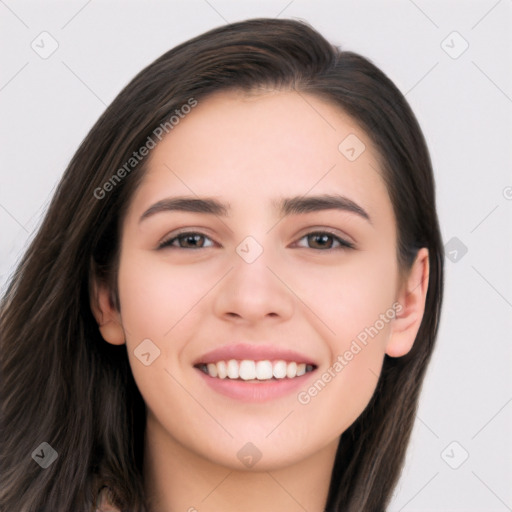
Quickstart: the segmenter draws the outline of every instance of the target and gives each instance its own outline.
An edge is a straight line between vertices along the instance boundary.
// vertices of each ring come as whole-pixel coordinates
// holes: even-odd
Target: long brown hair
[[[420,390],[437,333],[443,290],[443,249],[435,206],[435,187],[429,154],[418,122],[401,92],[376,66],[362,56],[335,47],[303,21],[275,19],[254,19],[215,28],[170,50],[138,74],[114,100],[87,135],[71,161],[55,193],[41,227],[13,275],[0,309],[2,394],[0,504],[2,511],[91,511],[100,486],[109,486],[117,504],[123,511],[147,512],[142,473],[145,405],[132,376],[125,346],[114,346],[102,340],[90,308],[90,287],[93,274],[109,283],[117,304],[116,278],[121,221],[133,193],[144,174],[145,160],[109,187],[104,186],[170,115],[193,99],[199,103],[215,91],[233,89],[249,91],[262,86],[317,95],[344,109],[365,130],[377,149],[397,223],[397,257],[402,271],[409,269],[419,248],[428,247],[430,269],[425,312],[413,349],[403,358],[386,358],[374,395],[363,413],[341,437],[333,470],[326,511],[384,511],[399,477],[414,420]],[[30,455],[45,441],[58,453],[58,459],[46,469],[39,468]]]

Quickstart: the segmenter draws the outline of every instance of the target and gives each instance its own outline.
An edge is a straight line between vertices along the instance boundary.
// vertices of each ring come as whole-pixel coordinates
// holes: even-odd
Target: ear
[[[115,345],[121,345],[125,343],[125,336],[121,321],[121,316],[115,307],[111,299],[110,291],[104,283],[99,283],[95,277],[91,285],[90,303],[92,312],[98,324],[103,339],[108,342]]]
[[[398,306],[396,309],[396,316],[393,322],[390,337],[386,346],[386,354],[392,357],[400,357],[408,353],[412,348],[424,314],[429,277],[429,256],[428,249],[422,247],[419,251],[406,279],[402,285],[397,298]]]

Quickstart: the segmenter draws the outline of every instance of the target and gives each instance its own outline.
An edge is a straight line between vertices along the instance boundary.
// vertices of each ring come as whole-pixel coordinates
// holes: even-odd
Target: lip
[[[236,343],[222,346],[206,353],[195,360],[193,369],[198,372],[200,378],[214,391],[222,395],[244,402],[264,402],[282,397],[290,394],[305,386],[318,367],[318,363],[310,357],[293,350],[277,347],[273,345],[259,345],[243,343]],[[288,362],[304,363],[313,366],[314,370],[301,376],[292,378],[274,379],[268,381],[254,382],[226,378],[222,379],[211,377],[197,367],[202,364],[215,363],[219,361],[227,361],[231,359],[240,360],[268,360],[272,361],[281,360]]]
[[[316,369],[299,377],[281,379],[257,382],[252,382],[227,378],[223,379],[215,378],[208,375],[198,368],[193,368],[209,387],[216,392],[233,399],[248,403],[259,402],[265,402],[285,396],[297,391],[300,387],[305,387],[308,380],[316,373]]]
[[[308,356],[292,350],[281,348],[271,345],[257,345],[251,344],[239,343],[237,344],[231,344],[222,346],[206,353],[195,360],[193,365],[213,363],[220,361],[227,361],[231,359],[240,360],[253,360],[257,361],[264,360],[268,360],[272,361],[279,360],[283,360],[287,362],[293,362],[309,364],[318,367],[318,364]]]

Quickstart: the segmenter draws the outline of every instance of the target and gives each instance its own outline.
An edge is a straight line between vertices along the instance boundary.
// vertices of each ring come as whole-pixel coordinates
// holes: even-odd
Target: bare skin
[[[133,375],[148,408],[144,476],[153,512],[274,511],[324,511],[338,439],[363,411],[374,392],[385,354],[397,358],[410,351],[423,316],[428,278],[428,251],[422,248],[408,276],[400,275],[396,255],[396,222],[375,151],[368,137],[351,118],[329,103],[301,92],[267,92],[256,94],[222,92],[203,101],[151,152],[147,172],[133,198],[123,224],[119,277],[120,312],[109,302],[109,290],[98,284],[92,307],[105,341],[115,344],[126,343]],[[262,402],[228,397],[212,388],[194,363],[210,350],[234,343],[295,350],[316,363],[294,391]],[[285,198],[342,195],[358,206],[359,213],[345,209],[327,209],[283,216],[272,202]],[[165,210],[142,215],[158,201],[177,196],[215,199],[229,206],[227,215]],[[339,148],[340,143],[353,133],[366,147],[353,162]],[[150,365],[143,365],[134,352],[145,338],[161,351]],[[356,352],[353,341],[371,325],[377,332]],[[250,263],[241,256],[240,247],[247,253],[258,256]],[[248,454],[260,460],[253,464],[242,457]],[[310,390],[324,375],[323,386]]]

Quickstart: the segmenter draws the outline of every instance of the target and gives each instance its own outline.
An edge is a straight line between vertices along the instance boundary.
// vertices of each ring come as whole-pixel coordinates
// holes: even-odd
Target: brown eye
[[[209,238],[202,234],[193,232],[189,232],[187,233],[183,233],[175,237],[166,240],[162,242],[159,246],[159,248],[170,247],[177,248],[192,249],[196,249],[208,247],[210,246],[205,245],[205,240],[209,240]],[[176,240],[178,243],[176,244]]]
[[[352,243],[346,241],[328,232],[313,232],[304,236],[301,240],[307,239],[308,246],[307,248],[322,250],[350,248],[354,247]]]

